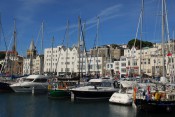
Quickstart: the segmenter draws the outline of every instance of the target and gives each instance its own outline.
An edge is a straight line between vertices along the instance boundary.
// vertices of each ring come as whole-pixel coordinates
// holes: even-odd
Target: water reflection
[[[54,100],[48,99],[47,95],[34,95],[34,96],[30,94],[19,94],[12,93],[8,94],[0,94],[0,117],[56,117],[60,116],[65,117],[156,117],[154,116],[164,117],[166,116],[171,117],[175,115],[175,114],[168,113],[170,114],[160,114],[141,112],[136,112],[135,108],[131,106],[109,104],[109,102],[90,102],[86,101],[78,102],[73,102],[72,103],[70,99],[58,100]]]
[[[136,115],[135,109],[131,106],[118,105],[110,104],[109,103],[109,107],[111,115],[111,116],[122,117],[135,117]]]
[[[159,112],[160,113],[154,112],[156,113],[152,112],[138,111],[136,117],[174,117],[175,115],[174,111],[173,113],[167,113],[169,112],[165,113]]]

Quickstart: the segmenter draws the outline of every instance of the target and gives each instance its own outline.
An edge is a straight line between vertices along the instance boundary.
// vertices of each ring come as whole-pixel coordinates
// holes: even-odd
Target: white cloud
[[[97,26],[93,23],[97,23],[97,17],[101,18],[100,19],[100,22],[102,22],[115,18],[119,16],[121,16],[121,12],[120,14],[119,12],[122,7],[122,5],[120,4],[116,4],[118,5],[111,6],[103,10],[95,17],[94,17],[87,21],[87,24],[93,24],[90,26],[86,28],[89,29],[90,29],[94,27],[95,26]]]
[[[122,5],[120,4],[116,4],[118,5],[115,5],[105,9],[102,11],[101,12],[98,16],[103,17],[108,16],[106,17],[113,15],[114,15],[121,9]]]
[[[22,6],[23,9],[28,10],[34,10],[32,9],[38,6],[46,4],[55,2],[57,0],[19,0],[17,1],[21,2]]]
[[[98,15],[91,18],[86,21],[86,26],[87,24],[86,30],[88,30],[96,26],[97,22],[97,18],[99,15],[100,19],[100,22],[102,22],[115,18],[119,16],[121,16],[121,12],[120,14],[119,12],[122,7],[122,5],[120,4],[116,4],[118,5],[111,6],[101,11]],[[78,24],[72,24],[71,26],[70,24],[70,29],[77,30],[76,28],[78,27]],[[64,27],[60,27],[54,31],[60,31],[65,30],[66,26],[62,26]],[[71,31],[74,32],[76,31]]]
[[[26,23],[31,23],[32,21],[32,19],[39,10],[41,10],[40,8],[44,5],[50,4],[56,2],[56,0],[18,0],[18,2],[19,6],[16,7],[17,11],[16,13],[16,17],[17,19]]]

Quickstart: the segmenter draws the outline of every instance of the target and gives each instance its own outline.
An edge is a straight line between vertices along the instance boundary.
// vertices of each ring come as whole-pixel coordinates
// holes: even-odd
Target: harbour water
[[[47,94],[40,94],[36,95],[28,94],[5,93],[0,93],[0,117],[153,117],[157,116],[162,117],[166,116],[170,117],[175,115],[175,114],[171,113],[160,114],[141,112],[138,113],[132,106],[128,106],[109,104],[108,102],[94,101],[77,101],[73,102],[69,99],[48,99]]]

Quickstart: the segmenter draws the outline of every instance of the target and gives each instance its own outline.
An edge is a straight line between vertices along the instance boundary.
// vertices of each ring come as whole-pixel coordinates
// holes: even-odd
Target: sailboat
[[[112,93],[114,94],[110,97],[109,102],[112,103],[117,104],[128,105],[132,105],[133,99],[133,88],[135,85],[136,87],[137,81],[138,83],[137,78],[131,78],[135,80],[123,81],[121,79],[120,84],[120,90],[118,92]],[[134,56],[135,58],[134,54],[136,50],[135,45],[136,41],[137,41],[135,37],[135,40],[134,45],[131,49],[131,61],[134,62]],[[142,0],[142,6],[141,13],[139,19],[139,23],[140,21],[141,19],[141,24],[142,24],[143,16],[143,5],[144,1]],[[133,73],[130,73],[134,71],[133,69],[132,71],[132,68],[133,64],[132,63],[130,68],[129,66],[128,74],[127,77],[130,74],[132,74],[133,77]],[[140,52],[141,50],[141,40],[140,42]],[[140,67],[140,75],[141,73],[141,65]],[[141,33],[142,31],[142,25],[141,26]],[[139,81],[141,78],[142,77],[139,77]],[[141,61],[141,57],[140,55],[140,59]]]
[[[14,83],[15,82],[11,80],[10,76],[5,76],[7,75],[3,76],[3,74],[0,79],[0,92],[13,92],[12,87],[11,89],[10,84]],[[8,62],[9,58],[8,56],[10,55],[8,55],[9,53],[12,54],[12,55],[14,59],[14,55],[15,56],[17,52],[16,51],[16,24],[14,20],[14,24],[15,26],[13,34],[14,38],[14,44],[12,48],[12,52],[7,51],[7,46],[6,49],[7,52],[3,52],[5,55],[5,57],[3,65],[1,67],[0,72],[2,75],[3,70]],[[12,74],[14,65],[11,65],[11,67],[13,67],[9,69],[10,68],[8,68],[10,72],[11,72],[11,76]],[[0,20],[0,31],[4,32],[2,30],[2,25]],[[11,63],[10,61],[11,64],[13,63],[13,59]]]
[[[133,99],[134,103],[133,103],[137,109],[137,110],[141,110],[155,112],[170,112],[175,111],[175,84],[167,84],[165,74],[164,61],[165,57],[164,48],[164,25],[165,21],[166,9],[165,0],[162,0],[162,50],[163,58],[162,56],[163,62],[163,75],[161,78],[161,79],[160,83],[154,84],[157,86],[152,86],[148,85],[144,90],[143,87],[134,88]]]
[[[86,85],[74,88],[71,89],[72,94],[71,97],[74,100],[109,100],[109,99],[113,93],[117,91],[119,89],[117,88],[115,83],[116,83],[112,78],[108,77],[96,77],[98,78],[94,78],[90,79]],[[97,69],[96,71],[94,70],[96,73],[97,76],[98,73],[98,66]],[[97,29],[98,29],[99,19],[98,17]],[[97,67],[98,65],[98,64],[97,62]],[[97,36],[98,38],[98,35]]]
[[[68,75],[67,71],[64,72],[66,72],[64,76],[62,77],[55,77],[55,75],[52,79],[53,83],[52,81],[48,87],[49,92],[48,93],[48,97],[51,98],[67,98],[71,97],[71,93],[70,89],[74,87],[78,84],[77,77],[68,77]],[[67,47],[68,47],[68,37],[69,25],[69,21],[67,21],[66,37],[67,39]],[[66,64],[67,62],[67,60],[68,48],[67,48],[66,53]],[[67,64],[66,65],[66,70],[67,68]]]

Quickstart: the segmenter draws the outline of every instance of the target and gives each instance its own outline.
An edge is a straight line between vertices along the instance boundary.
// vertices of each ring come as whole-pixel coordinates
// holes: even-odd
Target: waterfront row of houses
[[[37,55],[37,51],[33,41],[32,41],[28,50],[27,51],[27,57],[20,57],[17,53],[11,52],[6,52],[6,58],[1,60],[0,65],[1,63],[1,72],[15,74],[48,74],[57,75],[61,76],[66,74],[70,76],[73,74],[83,73],[85,75],[89,74],[94,75],[104,76],[108,75],[116,77],[128,77],[137,76],[141,74],[146,75],[151,77],[156,76],[161,76],[163,72],[163,57],[161,46],[160,44],[154,44],[154,47],[150,48],[146,47],[139,50],[135,48],[129,49],[124,45],[116,45],[116,44],[100,46],[95,48],[90,49],[88,52],[82,51],[81,52],[77,45],[70,48],[66,48],[65,46],[60,46],[49,48],[44,49],[44,55]],[[174,75],[174,63],[175,57],[173,53],[167,55],[169,51],[165,51],[165,71],[168,77]],[[9,69],[5,69],[6,66]],[[13,68],[12,70],[9,68]],[[169,50],[171,49],[166,49]]]
[[[161,76],[163,73],[163,64],[164,63],[165,72],[166,72],[167,76],[172,76],[174,73],[174,62],[175,58],[173,53],[167,53],[171,51],[168,45],[166,49],[165,54],[161,54],[163,53],[162,52],[161,44],[154,44],[154,47],[150,48],[146,47],[139,50],[135,48],[129,49],[124,45],[118,46],[120,45],[111,44],[113,45],[107,45],[101,46],[97,48],[90,49],[90,51],[86,53],[84,52],[80,56],[80,54],[77,47],[67,48],[67,49],[63,46],[58,46],[55,48],[49,48],[45,49],[44,58],[44,72],[53,72],[57,74],[58,75],[69,72],[70,74],[73,73],[77,73],[81,71],[82,73],[86,74],[90,74],[94,75],[97,74],[101,76],[111,75],[117,77],[127,77],[138,76],[141,74],[146,76],[153,77]],[[165,58],[164,62],[163,61],[163,55],[166,57]]]

